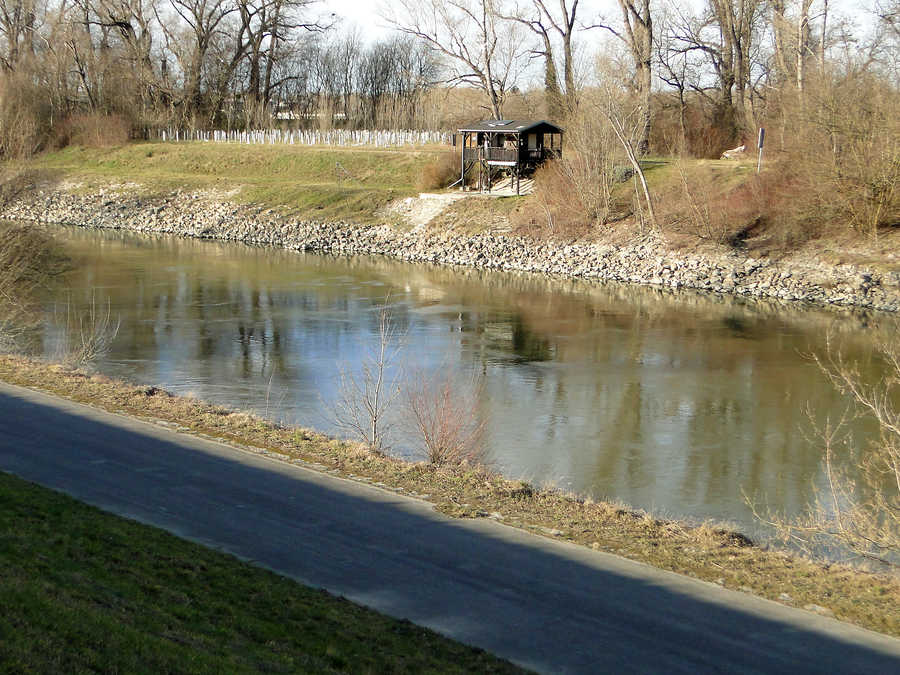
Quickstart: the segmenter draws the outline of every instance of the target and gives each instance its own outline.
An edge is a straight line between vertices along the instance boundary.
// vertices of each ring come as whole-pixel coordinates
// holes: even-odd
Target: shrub
[[[847,73],[827,75],[801,95],[784,96],[776,123],[780,128],[775,130],[782,143],[784,159],[782,166],[783,177],[797,186],[797,199],[783,210],[782,216],[794,221],[814,219],[844,224],[860,233],[876,236],[880,228],[900,225],[900,119],[896,113],[900,105],[900,91],[870,73],[852,71]]]
[[[527,222],[520,216],[515,224],[522,229],[533,227],[552,236],[575,237],[584,235],[594,227],[608,223],[612,219],[616,203],[615,188],[627,175],[623,168],[626,164],[621,148],[611,128],[585,101],[580,113],[566,121],[566,150],[560,159],[546,163],[535,172],[534,193],[535,206],[528,215]]]
[[[423,190],[440,189],[448,187],[458,179],[460,175],[459,155],[453,151],[445,151],[438,154],[436,159],[426,164],[423,168],[418,181],[418,187]]]
[[[48,136],[50,115],[49,105],[39,88],[27,74],[9,73],[0,76],[0,159],[12,159],[27,158],[43,147]]]
[[[653,124],[651,134],[651,147],[654,154],[716,159],[725,150],[740,144],[740,132],[731,116],[723,109],[714,105],[697,94],[688,93],[685,99],[685,107],[683,111],[677,96],[661,94],[656,95],[653,100],[654,108]],[[683,112],[683,128],[681,116]]]
[[[431,465],[483,464],[485,457],[483,439],[485,426],[479,410],[479,400],[483,382],[478,378],[467,381],[449,374],[446,368],[436,374],[414,373],[407,381],[404,388],[412,433],[420,442],[423,455]]]
[[[570,174],[563,167],[560,162],[551,161],[538,168],[534,176],[534,190],[533,207],[519,211],[512,215],[513,222],[522,232],[539,233],[546,233],[554,237],[578,237],[584,235],[590,228],[591,220],[589,210],[580,197],[578,187]]]
[[[125,118],[119,115],[110,115],[98,113],[87,113],[70,116],[55,129],[55,146],[61,148],[70,145],[76,145],[84,147],[99,148],[123,145],[130,139],[131,125]]]
[[[736,243],[742,233],[759,221],[758,199],[751,186],[744,185],[736,187],[730,184],[731,171],[713,168],[709,165],[677,161],[670,175],[659,188],[660,217],[664,226],[673,231],[720,244]]]
[[[761,174],[748,174],[748,169],[678,161],[669,177],[660,188],[659,195],[663,223],[670,230],[722,245],[743,246],[751,240],[754,247],[793,248],[819,235],[823,231],[822,212],[813,207],[789,164],[783,161],[776,162]]]

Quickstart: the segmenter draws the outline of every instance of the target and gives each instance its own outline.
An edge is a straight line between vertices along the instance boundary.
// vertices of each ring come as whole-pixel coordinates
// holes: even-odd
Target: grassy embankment
[[[441,468],[423,463],[410,463],[375,454],[359,446],[331,439],[303,429],[285,428],[249,415],[191,399],[171,396],[152,387],[136,386],[16,357],[0,357],[0,379],[28,387],[37,388],[108,410],[176,425],[182,430],[249,448],[269,450],[357,480],[376,482],[398,492],[427,498],[441,511],[456,517],[493,517],[509,525],[591,547],[799,607],[814,605],[831,611],[838,618],[890,635],[900,635],[900,577],[870,574],[842,565],[824,565],[792,555],[755,546],[739,535],[709,525],[697,526],[662,520],[609,503],[578,499],[552,490],[541,490],[476,467]]]
[[[390,149],[228,144],[138,142],[111,148],[70,147],[38,156],[6,169],[53,182],[59,180],[80,185],[80,190],[91,191],[106,186],[128,184],[130,191],[158,197],[176,190],[209,191],[240,204],[273,209],[282,216],[361,223],[397,221],[384,213],[385,205],[433,188],[432,182],[455,174],[456,153],[442,146]],[[664,240],[672,248],[740,248],[755,256],[788,254],[810,241],[809,253],[825,262],[864,264],[889,271],[900,269],[894,253],[900,229],[884,230],[877,241],[834,223],[811,224],[788,207],[798,201],[790,185],[782,185],[777,163],[759,178],[752,158],[738,161],[649,158],[644,162]],[[608,223],[592,225],[571,185],[548,177],[535,195],[518,198],[482,198],[453,203],[431,223],[433,228],[473,233],[497,227],[540,239],[563,240],[586,237],[621,243],[644,232],[635,216],[632,181],[613,185]]]
[[[34,177],[76,183],[83,192],[114,185],[129,184],[129,190],[155,197],[176,190],[214,191],[237,203],[273,209],[284,216],[324,220],[342,220],[363,224],[395,220],[382,212],[389,203],[433,188],[432,180],[446,180],[457,171],[456,151],[443,147],[380,149],[369,147],[325,147],[207,143],[184,143],[138,142],[111,148],[70,147],[42,154],[13,168]],[[549,184],[545,191],[552,192],[556,206],[540,203],[537,196],[471,199],[448,206],[432,223],[435,228],[474,233],[496,227],[539,238],[568,238],[586,236],[632,237],[635,229],[628,216],[632,207],[631,184],[628,180],[614,187],[617,225],[592,231],[576,207],[572,212],[564,206],[572,197],[564,193],[572,188]],[[741,183],[752,172],[748,163],[689,161],[690,166],[703,172],[704,182],[726,190]],[[654,158],[644,164],[652,188],[660,194],[671,191],[677,176],[671,160]],[[552,223],[547,223],[547,207],[552,211]],[[664,197],[667,202],[673,202],[671,194]],[[566,214],[554,212],[561,207]]]
[[[345,218],[364,223],[372,221],[379,209],[395,199],[418,194],[419,179],[425,166],[436,158],[442,149],[429,148],[412,150],[396,149],[309,147],[282,145],[248,145],[201,143],[180,144],[147,142],[103,149],[72,147],[41,155],[20,165],[21,169],[80,183],[86,190],[114,183],[136,183],[135,189],[151,195],[173,190],[213,190],[232,193],[229,198],[242,203],[274,208],[283,214],[327,220]]]
[[[181,672],[204,673],[272,672],[519,672],[515,667],[484,652],[454,642],[408,622],[395,620],[159,530],[103,512],[62,495],[0,472],[0,652],[0,672]]]

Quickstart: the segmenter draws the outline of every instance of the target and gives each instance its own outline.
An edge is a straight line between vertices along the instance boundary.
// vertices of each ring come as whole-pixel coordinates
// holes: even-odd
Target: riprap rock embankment
[[[881,272],[852,265],[834,265],[813,261],[773,261],[766,258],[750,258],[740,252],[700,253],[667,250],[657,235],[624,245],[584,242],[565,243],[534,240],[520,236],[487,232],[472,234],[422,227],[410,231],[385,225],[330,223],[284,218],[270,210],[235,204],[212,192],[175,192],[162,197],[138,196],[121,187],[83,193],[56,187],[27,191],[0,209],[0,217],[9,219],[238,241],[342,255],[379,254],[410,261],[470,266],[487,269],[518,270],[571,277],[611,280],[776,299],[900,311],[900,272]]]

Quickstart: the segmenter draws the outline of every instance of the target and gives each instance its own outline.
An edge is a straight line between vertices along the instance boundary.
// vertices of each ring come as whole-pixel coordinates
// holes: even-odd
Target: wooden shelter
[[[465,189],[467,172],[478,166],[478,181],[479,189],[491,190],[492,174],[498,168],[506,168],[516,182],[516,191],[518,195],[521,176],[534,170],[534,168],[547,159],[561,156],[563,129],[546,121],[500,120],[486,120],[457,129],[461,139],[460,145],[461,187]]]

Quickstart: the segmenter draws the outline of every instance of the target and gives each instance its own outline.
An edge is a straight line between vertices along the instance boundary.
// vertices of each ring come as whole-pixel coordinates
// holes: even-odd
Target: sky
[[[388,37],[394,28],[381,16],[393,0],[320,0],[317,11],[334,14],[340,23],[338,30],[345,30],[357,25],[363,38],[367,43]],[[840,15],[851,17],[864,30],[872,26],[871,15],[864,9],[874,5],[877,0],[829,0],[829,25],[834,27]],[[621,15],[617,0],[579,0],[579,23],[599,22],[602,18],[617,27],[621,22]],[[581,42],[587,49],[578,52],[576,69],[584,76],[593,70],[585,65],[590,53],[594,53],[596,46],[604,43],[618,46],[616,39],[606,31],[596,30],[591,32],[589,42]],[[539,60],[532,60],[517,77],[516,84],[525,87],[542,77]],[[699,10],[708,0],[651,0],[651,7],[661,7],[670,2],[681,8],[692,6]],[[814,15],[823,0],[813,0]],[[530,5],[529,0],[518,0],[522,6]],[[555,9],[559,6],[554,0],[549,3]],[[813,16],[814,25],[818,27],[818,17]],[[798,0],[788,0],[789,6]]]
[[[391,31],[390,27],[379,15],[379,6],[390,6],[390,0],[323,0],[319,9],[333,13],[347,22],[354,22],[363,29],[363,35],[372,40],[385,36]],[[619,20],[620,12],[616,0],[581,0],[579,6],[579,16],[585,21],[591,21],[602,15],[615,21]],[[829,11],[856,18],[861,21],[865,20],[865,11],[862,7],[868,7],[874,4],[874,0],[829,0]],[[704,0],[679,0],[678,6],[692,5],[700,6]],[[655,4],[661,0],[653,0]]]
[[[390,0],[323,0],[321,7],[349,22],[354,22],[364,29],[364,35],[371,39],[376,39],[390,33],[390,26],[379,16],[379,6],[390,6]],[[603,7],[609,16],[618,16],[619,11],[615,0],[580,0],[579,7],[579,15],[586,19],[596,17]],[[555,9],[557,2],[552,2]],[[523,5],[528,1],[524,0]]]

